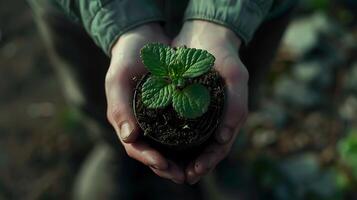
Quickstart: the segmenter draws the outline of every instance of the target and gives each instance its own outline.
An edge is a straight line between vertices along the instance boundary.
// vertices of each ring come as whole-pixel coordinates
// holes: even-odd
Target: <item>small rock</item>
[[[305,154],[292,157],[286,160],[281,163],[280,167],[283,172],[290,181],[296,193],[295,194],[298,199],[306,199],[306,197],[310,195],[314,195],[318,199],[325,199],[330,197],[336,194],[337,190],[337,186],[335,180],[335,175],[334,171],[330,170],[324,170],[319,166],[318,157],[312,154]]]
[[[291,52],[297,56],[297,57],[301,57],[305,53],[312,49],[318,42],[319,32],[325,31],[329,29],[330,25],[328,18],[325,14],[319,12],[310,16],[298,19],[293,21],[289,26],[284,36],[283,40],[283,44],[290,48]]]
[[[339,114],[343,120],[350,121],[357,121],[357,97],[355,96],[349,96],[347,98],[339,109]]]
[[[265,122],[269,122],[278,128],[283,128],[287,123],[289,119],[289,116],[284,107],[280,104],[272,102],[270,102],[262,105],[261,111],[261,115],[263,116]]]
[[[277,137],[277,133],[273,130],[267,130],[263,129],[265,130],[259,130],[254,133],[252,140],[253,144],[255,147],[262,148],[272,144],[276,141]]]
[[[312,193],[320,197],[322,198],[320,199],[328,199],[330,198],[338,192],[337,190],[336,177],[335,173],[331,170],[327,170],[319,173],[315,179],[315,180],[308,184],[308,192],[311,193]]]
[[[265,124],[265,119],[261,114],[261,112],[254,111],[249,113],[248,118],[245,124],[245,128],[246,127],[249,129],[254,129],[263,127]]]
[[[297,79],[303,82],[309,83],[313,81],[319,76],[321,71],[320,69],[319,62],[314,61],[312,62],[306,62],[298,63],[293,69],[293,73]]]
[[[283,76],[278,80],[276,82],[274,88],[274,90],[276,97],[280,99],[287,104],[292,107],[298,109],[303,110],[315,108],[319,106],[320,106],[323,101],[323,97],[322,97],[321,93],[317,92],[310,88],[306,85],[287,76]]]
[[[333,72],[332,67],[328,66],[320,61],[318,60],[313,60],[311,61],[306,61],[298,64],[294,66],[293,71],[293,77],[297,80],[314,88],[319,89],[325,89],[331,85],[333,78]]]
[[[289,158],[285,160],[280,164],[280,168],[283,172],[294,184],[302,186],[307,182],[312,181],[318,173],[319,171],[319,164],[316,156],[312,154],[305,154],[301,155],[298,155],[293,157],[289,157]]]

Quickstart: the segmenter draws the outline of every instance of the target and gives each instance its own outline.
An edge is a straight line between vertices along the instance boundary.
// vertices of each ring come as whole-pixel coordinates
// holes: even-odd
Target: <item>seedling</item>
[[[213,55],[204,50],[184,47],[172,48],[166,45],[157,43],[151,43],[144,46],[141,50],[141,55],[142,61],[151,74],[149,78],[143,83],[141,90],[143,104],[149,108],[155,109],[159,108],[163,108],[171,104],[179,116],[189,119],[193,119],[202,116],[207,110],[210,103],[210,94],[208,89],[200,83],[196,83],[192,80],[208,72],[214,64],[215,59]]]

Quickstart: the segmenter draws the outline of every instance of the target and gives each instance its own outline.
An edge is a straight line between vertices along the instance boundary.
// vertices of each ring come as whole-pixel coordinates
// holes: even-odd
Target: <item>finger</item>
[[[234,141],[237,132],[244,122],[247,114],[247,108],[243,105],[246,105],[247,87],[244,81],[229,80],[236,78],[237,75],[232,75],[231,72],[226,69],[225,74],[224,72],[227,88],[227,107],[224,114],[223,118],[222,125],[215,135],[217,142],[218,143],[210,145],[195,161],[194,170],[190,169],[190,165],[186,170],[187,181],[192,184],[193,184],[200,180],[201,177],[208,173],[215,168],[218,163],[226,157]],[[230,74],[228,78],[227,73]]]
[[[228,154],[235,139],[236,134],[234,134],[234,136],[228,144],[223,145],[216,143],[218,144],[213,144],[211,145],[196,159],[194,168],[197,175],[198,176],[202,176],[208,173],[214,169],[218,163],[222,161],[227,155]]]
[[[190,184],[192,185],[196,183],[200,180],[201,176],[197,174],[196,175],[194,164],[196,163],[194,162],[190,162],[185,171],[186,177],[186,181]]]
[[[248,110],[246,106],[246,103],[242,102],[243,100],[238,99],[235,95],[237,95],[231,92],[228,92],[231,94],[228,94],[227,107],[224,114],[222,124],[219,129],[215,132],[215,137],[216,141],[220,144],[226,144],[231,141],[232,137],[234,137],[234,136],[243,125],[245,123],[247,116]],[[244,88],[240,89],[244,91]]]
[[[248,98],[247,100],[248,93],[247,88],[247,84],[245,81],[239,80],[240,75],[231,75],[239,72],[233,72],[234,70],[225,69],[225,74],[227,77],[226,73],[233,73],[226,78],[225,77],[227,88],[227,102],[223,119],[222,124],[218,131],[216,131],[215,136],[217,142],[221,144],[225,144],[230,141],[233,136],[237,131],[238,127],[242,126],[247,118],[248,110],[247,104]]]
[[[148,166],[156,169],[163,170],[168,169],[169,165],[167,161],[159,152],[152,148],[147,144],[142,142],[128,143],[124,143],[122,142],[124,147],[126,151],[129,156],[130,157]]]
[[[107,79],[106,84],[106,92],[108,105],[108,109],[107,113],[109,121],[115,129],[118,136],[122,141],[127,143],[134,142],[139,134],[138,129],[136,122],[131,105],[132,96],[133,92],[133,87],[130,81],[129,73],[127,68],[122,68],[120,72],[115,72],[113,77]]]
[[[226,157],[235,139],[235,137],[233,137],[229,143],[224,145],[218,144],[219,143],[212,144],[206,148],[200,156],[193,162],[189,164],[186,170],[186,178],[188,183],[190,184],[194,184],[198,182],[203,176],[209,173],[215,168],[218,163]]]
[[[223,124],[220,128],[220,129],[215,132],[215,138],[218,143],[223,144],[227,143],[232,138],[234,131],[235,128],[233,127],[231,127],[227,124]]]
[[[169,179],[178,184],[180,184],[184,183],[185,177],[183,170],[177,165],[171,161],[169,161],[169,164],[167,169],[163,170],[158,169],[153,167],[150,167],[153,172],[159,176],[163,178]]]

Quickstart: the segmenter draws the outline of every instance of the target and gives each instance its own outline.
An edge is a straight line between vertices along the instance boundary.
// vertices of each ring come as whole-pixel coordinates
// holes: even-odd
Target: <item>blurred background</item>
[[[263,95],[260,101],[261,109],[250,114],[244,132],[239,138],[226,162],[217,168],[220,175],[216,177],[224,191],[238,190],[256,193],[259,199],[293,200],[306,199],[322,200],[357,199],[357,0],[303,0],[300,4],[297,14],[286,32],[280,49],[271,70],[263,84]],[[82,124],[80,115],[66,104],[59,85],[33,21],[31,12],[25,1],[9,1],[1,0],[0,5],[0,199],[69,199],[74,178],[82,162],[93,147],[93,143]]]

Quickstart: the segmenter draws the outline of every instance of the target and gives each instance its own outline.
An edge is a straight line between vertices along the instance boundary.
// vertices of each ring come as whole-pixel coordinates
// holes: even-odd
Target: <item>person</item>
[[[108,128],[107,118],[118,136],[119,143],[112,131],[103,131],[101,138],[110,143],[115,155],[126,154],[149,168],[158,176],[180,184],[184,183],[195,184],[203,177],[211,172],[228,154],[239,131],[243,126],[248,114],[248,98],[250,106],[254,107],[259,96],[258,87],[274,56],[283,33],[288,23],[296,0],[183,0],[179,1],[167,0],[99,0],[86,1],[52,0],[28,0],[34,12],[34,16],[54,64],[69,102],[97,121],[103,126]],[[211,144],[195,159],[184,168],[167,159],[158,151],[137,138],[141,133],[134,117],[131,102],[135,83],[131,77],[140,77],[146,72],[139,55],[140,50],[146,43],[157,42],[173,46],[183,46],[207,50],[215,56],[215,68],[223,78],[227,86],[227,103],[220,129],[215,134],[215,142]],[[125,156],[121,156],[125,161],[120,165],[129,165],[132,169],[140,168],[136,162],[132,162]],[[148,176],[145,170],[140,177]],[[94,198],[92,194],[82,199]],[[81,192],[84,196],[91,192]],[[121,143],[123,149],[119,148]]]

